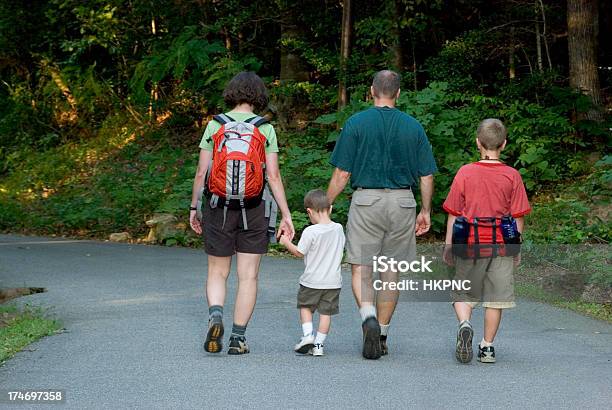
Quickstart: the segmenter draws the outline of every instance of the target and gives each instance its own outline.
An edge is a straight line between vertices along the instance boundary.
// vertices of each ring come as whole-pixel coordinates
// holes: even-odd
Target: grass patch
[[[579,300],[568,300],[559,295],[546,291],[535,285],[527,283],[517,283],[515,286],[515,293],[519,296],[564,308],[601,320],[612,322],[612,306],[607,304],[592,303]]]
[[[34,308],[27,306],[21,309],[11,306],[0,306],[0,363],[2,363],[31,343],[45,336],[51,335],[61,328],[60,322],[52,319],[46,318],[41,308]]]

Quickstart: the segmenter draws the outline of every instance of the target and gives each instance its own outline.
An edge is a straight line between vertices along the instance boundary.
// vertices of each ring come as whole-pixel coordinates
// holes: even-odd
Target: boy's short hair
[[[305,208],[309,208],[317,212],[329,210],[331,205],[326,193],[322,190],[318,189],[315,189],[310,191],[305,195],[304,200],[304,204]]]
[[[263,81],[255,72],[243,71],[234,76],[227,84],[223,92],[223,97],[226,104],[231,108],[243,103],[247,103],[253,105],[257,111],[265,109],[268,104],[269,98],[267,89]]]
[[[381,70],[375,74],[372,84],[374,96],[378,97],[395,98],[400,88],[401,78],[399,74],[393,71],[389,70]]]
[[[498,119],[490,118],[482,121],[479,125],[477,131],[477,138],[485,149],[494,150],[500,149],[507,137],[507,130],[503,123]]]

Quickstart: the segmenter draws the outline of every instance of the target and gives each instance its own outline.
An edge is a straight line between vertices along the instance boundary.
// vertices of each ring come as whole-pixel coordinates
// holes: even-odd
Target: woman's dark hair
[[[256,111],[264,110],[267,106],[269,101],[267,89],[263,81],[258,75],[253,72],[243,71],[234,76],[227,84],[223,92],[223,97],[226,104],[231,108],[242,103],[247,103],[253,105]]]

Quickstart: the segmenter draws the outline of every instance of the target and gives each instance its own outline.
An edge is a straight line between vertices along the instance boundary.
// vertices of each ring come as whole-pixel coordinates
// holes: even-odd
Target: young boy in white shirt
[[[339,313],[339,296],[342,283],[341,268],[345,238],[342,225],[334,222],[330,219],[331,205],[325,192],[321,190],[312,190],[307,193],[304,199],[304,204],[312,224],[304,230],[297,246],[293,244],[287,236],[281,236],[280,243],[284,246],[294,255],[304,259],[306,269],[300,278],[300,287],[297,299],[297,306],[300,311],[300,319],[304,335],[294,349],[297,353],[304,354],[310,353],[314,356],[323,356],[323,345],[331,325],[331,316]],[[315,338],[313,330],[313,315],[315,311],[319,311],[319,324],[317,333]]]

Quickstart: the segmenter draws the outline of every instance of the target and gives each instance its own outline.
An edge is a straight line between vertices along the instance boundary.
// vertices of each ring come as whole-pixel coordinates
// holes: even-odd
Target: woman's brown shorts
[[[265,204],[263,200],[258,206],[246,210],[248,230],[243,229],[242,210],[228,209],[224,223],[223,219],[224,207],[211,208],[208,202],[203,203],[203,222],[202,220],[205,250],[209,255],[222,257],[231,256],[238,252],[242,253],[261,254],[267,253],[269,240],[267,235],[268,221],[265,217]]]

